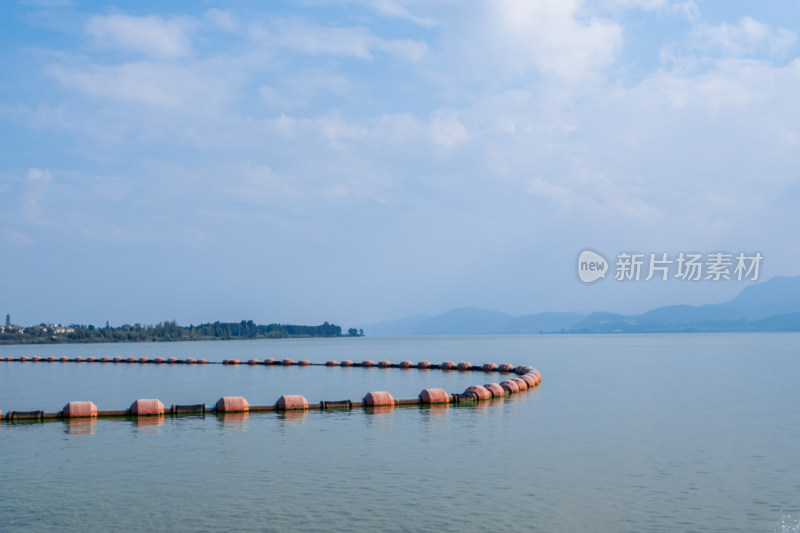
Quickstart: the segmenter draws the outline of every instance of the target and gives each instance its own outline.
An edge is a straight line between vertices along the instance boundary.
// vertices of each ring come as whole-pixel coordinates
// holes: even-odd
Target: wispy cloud
[[[341,56],[370,61],[374,58],[376,53],[385,53],[403,60],[415,62],[423,59],[428,51],[427,43],[411,39],[385,39],[378,36],[369,28],[361,26],[325,26],[297,18],[276,18],[271,20],[269,26],[257,25],[251,28],[251,34],[256,41],[268,46],[276,46],[289,49],[295,52],[308,55],[333,56]]]
[[[89,18],[85,30],[98,46],[135,52],[157,58],[177,58],[189,55],[191,48],[189,33],[196,24],[191,17],[179,17],[166,19],[156,16],[137,17],[123,14],[113,14],[109,15],[96,15]]]
[[[3,232],[5,240],[9,243],[17,245],[30,246],[34,244],[34,240],[30,237],[24,233],[7,228]]]

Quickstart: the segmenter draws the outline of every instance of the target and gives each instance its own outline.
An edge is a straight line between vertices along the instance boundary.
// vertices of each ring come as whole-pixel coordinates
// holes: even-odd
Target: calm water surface
[[[389,412],[252,413],[248,416],[165,418],[161,424],[116,420],[0,425],[0,531],[415,531],[425,528],[445,531],[512,530],[557,531],[800,531],[800,335],[740,335],[513,336],[307,339],[185,343],[39,346],[0,346],[0,355],[192,357],[207,359],[285,357],[323,362],[329,359],[498,362],[535,365],[544,375],[542,386],[530,393],[472,407],[397,408]],[[414,398],[422,388],[441,387],[453,393],[486,381],[484,374],[393,369],[0,363],[0,410],[58,410],[70,400],[92,400],[102,409],[125,409],[137,398],[159,397],[165,404],[213,403],[222,395],[243,395],[253,404],[272,404],[283,394],[303,394],[309,401],[358,399],[371,390],[389,390],[395,397]]]

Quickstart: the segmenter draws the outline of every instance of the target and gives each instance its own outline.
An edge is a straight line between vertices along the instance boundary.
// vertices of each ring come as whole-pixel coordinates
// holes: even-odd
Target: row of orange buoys
[[[321,365],[328,366],[359,367],[436,369],[465,371],[474,370],[511,372],[516,368],[510,364],[504,364],[486,363],[479,367],[463,361],[457,364],[452,361],[446,361],[438,365],[425,361],[414,363],[410,361],[402,361],[396,364],[386,360],[376,362],[372,360],[365,360],[359,363],[350,360],[338,361],[332,360],[325,363],[312,363],[307,360],[295,361],[289,358],[278,360],[272,358],[260,359],[250,359],[244,362],[252,366],[256,365],[303,366]],[[149,364],[211,364],[238,365],[243,363],[238,359],[225,359],[220,362],[210,362],[206,359],[189,358],[185,359],[157,357],[152,359],[147,357],[72,357],[57,357],[23,356],[17,357],[0,357],[0,362],[41,362],[84,363],[126,363]]]
[[[425,389],[414,399],[396,399],[387,391],[368,392],[359,403],[348,400],[334,401],[320,401],[318,408],[322,410],[360,407],[375,408],[390,408],[403,405],[455,404],[491,400],[537,387],[543,380],[539,371],[529,366],[497,365],[489,362],[480,367],[474,366],[467,362],[455,363],[447,361],[439,365],[433,365],[428,361],[422,361],[415,365],[408,360],[395,365],[388,361],[382,361],[375,365],[373,361],[365,361],[361,363],[328,361],[325,366],[352,366],[390,368],[408,368],[454,370],[478,370],[488,373],[493,372],[512,373],[516,376],[497,383],[470,386],[461,394],[449,394],[443,389]],[[221,397],[213,407],[204,404],[182,405],[172,405],[168,411],[159,399],[138,399],[127,410],[115,411],[101,411],[90,401],[70,402],[58,413],[47,413],[43,411],[10,411],[4,417],[0,412],[0,419],[8,422],[101,417],[140,417],[189,414],[204,414],[208,412],[225,413],[238,413],[274,411],[304,411],[318,406],[312,405],[301,395],[283,395],[274,405],[252,406],[242,396]],[[164,359],[130,358],[118,358],[108,361],[93,358],[59,359],[64,362],[77,362],[178,363],[176,358]],[[307,366],[313,364],[305,360],[295,362],[290,359],[277,360],[269,359],[262,362],[247,364],[290,365]],[[197,360],[191,359],[180,361],[185,364],[208,363],[203,359]],[[236,359],[226,359],[222,364],[240,364]],[[28,358],[20,358],[21,362],[27,362]],[[0,360],[11,361],[13,357]]]
[[[396,364],[386,360],[376,362],[372,360],[365,360],[359,363],[350,360],[338,361],[332,360],[325,363],[312,363],[307,360],[295,361],[289,358],[279,360],[272,358],[260,359],[249,359],[244,363],[251,366],[260,365],[268,366],[272,365],[285,366],[323,366],[398,368],[409,369],[413,368],[469,371],[474,370],[506,372],[512,372],[516,368],[510,364],[504,364],[486,363],[479,367],[463,361],[457,364],[452,361],[446,361],[438,365],[425,361],[414,363],[410,361],[402,361]],[[17,357],[0,357],[0,362],[37,362],[92,363],[167,364],[183,364],[188,365],[203,364],[239,365],[243,363],[238,359],[225,359],[220,362],[210,362],[206,359],[189,358],[185,359],[157,357],[152,359],[147,357],[76,357],[55,357],[23,356]]]
[[[73,363],[128,363],[145,364],[149,363],[154,364],[208,364],[208,359],[196,359],[192,358],[180,359],[174,357],[168,358],[159,357],[151,359],[146,357],[129,357],[125,358],[121,357],[72,357],[52,357],[27,356],[15,357],[10,356],[6,357],[0,357],[0,362],[50,362]]]

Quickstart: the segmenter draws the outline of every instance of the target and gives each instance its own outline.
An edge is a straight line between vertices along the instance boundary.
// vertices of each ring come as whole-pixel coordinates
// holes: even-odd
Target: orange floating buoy
[[[363,399],[364,404],[368,406],[383,406],[394,405],[395,403],[394,399],[390,393],[386,391],[379,391],[375,392],[370,392],[365,395]]]
[[[501,397],[506,395],[507,391],[500,384],[494,383],[488,383],[483,386],[491,393],[493,397]]]
[[[465,390],[463,394],[466,395],[470,394],[474,396],[479,400],[484,400],[492,398],[493,394],[489,390],[482,386],[478,385],[474,385],[469,387]]]
[[[527,390],[529,387],[526,381],[525,381],[518,377],[514,378],[513,377],[510,381],[516,382],[518,385],[520,391]]]
[[[519,375],[519,379],[521,379],[526,382],[529,387],[530,388],[531,388],[535,387],[538,383],[537,379],[536,378],[533,374],[528,373],[520,376]]]
[[[240,396],[235,397],[221,397],[216,403],[216,408],[217,412],[240,412],[249,411],[249,404],[245,398]]]
[[[424,389],[418,396],[421,403],[427,404],[444,403],[450,403],[450,395],[443,389],[439,388],[437,389]]]
[[[374,361],[370,360],[366,360],[361,363],[362,368],[363,367],[370,367],[374,366]]]
[[[84,358],[82,357],[76,357],[75,359],[74,357],[74,362],[83,362],[84,360]]]
[[[86,360],[86,362],[92,363],[97,362],[97,358],[93,357],[88,357]]]
[[[208,364],[208,360],[203,358],[204,359],[200,359],[196,362],[199,364]]]
[[[293,363],[293,359],[286,358],[288,359],[283,359],[281,362],[281,364],[287,366],[292,364]]]
[[[513,365],[506,363],[502,364],[497,367],[497,370],[503,372],[510,372],[514,369]]]
[[[326,362],[326,366],[338,366],[339,363],[336,361],[334,360],[330,360]]]
[[[485,371],[492,371],[496,370],[498,365],[494,363],[486,363],[482,365],[482,369]]]
[[[26,362],[28,361],[28,357],[26,356],[21,356],[19,359],[20,362]]]
[[[296,363],[300,366],[309,366],[310,364],[311,363],[307,360],[301,360]]]
[[[431,365],[432,364],[428,361],[421,361],[416,364],[418,369],[428,369]]]
[[[194,364],[197,362],[195,358],[188,358],[184,360],[185,365],[186,364]]]
[[[412,367],[413,365],[414,364],[410,361],[406,360],[405,361],[401,361],[398,365],[400,368],[404,368],[407,369]]]
[[[308,409],[308,403],[304,396],[300,395],[282,395],[278,400],[276,404],[278,409],[285,410]]]
[[[102,357],[101,360],[102,363],[108,363],[112,360],[108,357]]]
[[[259,362],[259,360],[257,359],[251,359],[246,363],[249,365],[257,365]]]
[[[168,358],[166,362],[169,364],[176,364],[178,363],[178,359],[174,357],[170,357],[172,358]],[[234,360],[236,361],[236,364],[238,364],[238,360]]]
[[[138,399],[130,405],[130,414],[139,416],[152,415],[164,415],[164,405],[159,399]]]
[[[65,356],[63,357],[59,358],[60,362],[64,363],[69,362],[69,358]],[[115,362],[117,362],[116,360],[115,358]],[[120,358],[119,358],[120,360],[122,359]]]
[[[50,362],[56,362],[56,357],[52,356],[50,357],[48,357],[47,361]]]
[[[145,357],[140,357],[138,361],[140,364],[144,364],[149,362],[149,358]]]
[[[153,362],[156,364],[161,364],[165,362],[165,359],[162,357],[158,357],[153,360]]]
[[[459,370],[464,371],[469,370],[473,367],[471,363],[462,361],[458,363],[457,368]]]
[[[514,381],[510,380],[506,380],[499,383],[500,387],[501,386],[510,393],[514,393],[519,392],[519,385]]]
[[[443,370],[450,370],[454,368],[456,366],[454,362],[450,361],[444,361],[439,367]]]
[[[130,357],[126,359],[125,358],[124,362],[129,363],[135,363],[137,362],[137,358],[133,357]]]
[[[273,358],[267,358],[262,362],[266,365],[271,365],[275,364],[276,360]]]
[[[522,375],[532,370],[532,367],[525,365],[519,365],[521,366],[517,366],[514,370],[515,374]]]
[[[41,357],[37,356],[34,356],[31,358],[32,362],[39,362],[41,361]]]
[[[345,367],[350,367],[353,365],[353,361],[351,360],[345,360],[340,363],[340,366]]]
[[[240,361],[237,359],[225,359],[224,361],[223,359],[223,364],[232,365],[236,365],[240,364]]]
[[[387,368],[391,366],[391,362],[387,360],[381,360],[377,365],[378,367],[383,368]]]
[[[95,404],[90,401],[78,401],[76,402],[71,402],[64,406],[62,413],[63,416],[68,418],[79,417],[97,417],[97,408]]]

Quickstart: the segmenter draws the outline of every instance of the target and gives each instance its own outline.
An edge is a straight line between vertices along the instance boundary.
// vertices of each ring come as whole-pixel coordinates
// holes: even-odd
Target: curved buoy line
[[[440,388],[424,389],[415,399],[395,399],[388,391],[375,391],[367,393],[359,403],[350,400],[322,401],[318,404],[309,404],[303,395],[283,395],[272,405],[253,406],[242,396],[221,397],[212,407],[204,404],[182,405],[172,405],[168,410],[159,399],[138,399],[126,410],[99,410],[95,404],[89,401],[70,402],[57,412],[33,411],[10,411],[4,415],[0,411],[0,420],[5,422],[26,421],[38,421],[79,418],[146,417],[170,415],[175,416],[188,414],[265,412],[274,411],[296,411],[365,408],[392,408],[396,406],[465,404],[491,400],[526,391],[538,386],[542,379],[541,373],[531,366],[487,363],[481,366],[473,366],[469,362],[432,364],[428,360],[415,363],[406,360],[396,364],[386,360],[376,363],[370,359],[357,364],[349,360],[340,362],[312,363],[307,360],[294,361],[290,359],[279,360],[269,358],[262,361],[251,359],[247,361],[247,365],[368,367],[455,371],[475,371],[490,374],[510,374],[509,378],[499,382],[470,386],[461,393],[449,393]],[[209,362],[204,359],[150,358],[120,357],[86,358],[24,357],[0,357],[0,361],[13,362],[53,362],[137,364],[207,364],[238,365],[242,363],[237,359],[226,359],[221,362]]]

